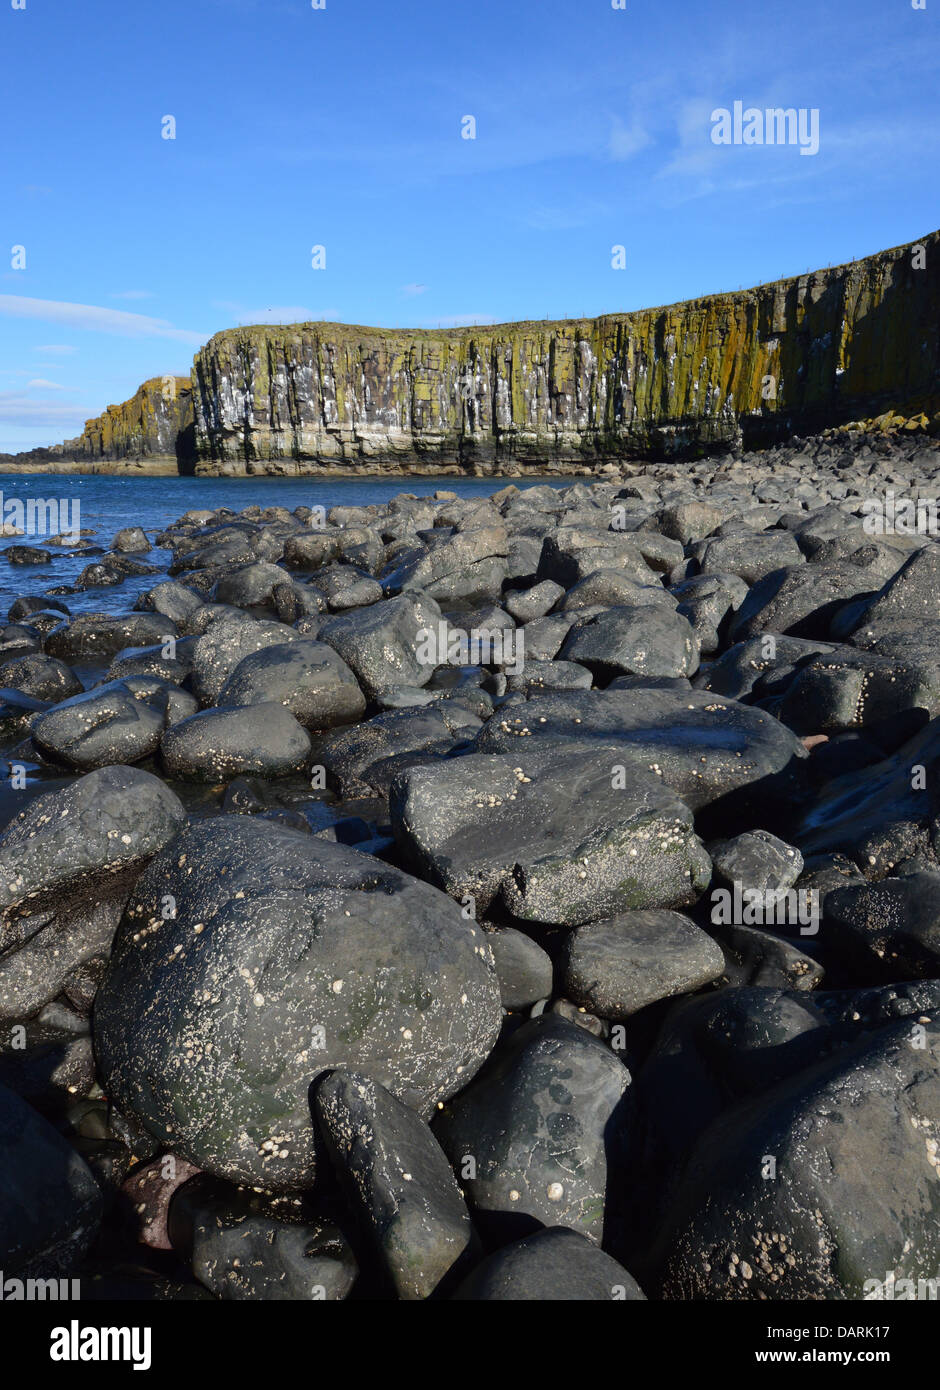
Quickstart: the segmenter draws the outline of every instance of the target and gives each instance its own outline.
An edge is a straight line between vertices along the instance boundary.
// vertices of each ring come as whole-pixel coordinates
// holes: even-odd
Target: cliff
[[[61,444],[16,455],[0,455],[0,466],[14,465],[31,471],[66,472],[78,471],[168,473],[191,471],[194,452],[193,435],[192,387],[190,378],[169,376],[150,379],[142,384],[131,399],[119,405],[110,405],[102,415],[87,421],[82,435]]]
[[[387,468],[504,470],[516,463],[585,464],[632,455],[694,453],[741,440],[749,447],[895,407],[937,408],[940,394],[940,232],[924,239],[853,263],[731,294],[715,295],[666,307],[579,321],[521,323],[449,331],[383,330],[328,324],[244,328],[218,333],[196,356],[193,369],[195,436],[199,472],[292,472],[325,465],[372,472]]]
[[[572,470],[635,455],[692,455],[742,441],[747,448],[893,410],[910,415],[940,411],[940,231],[915,242],[844,265],[730,294],[718,294],[665,307],[578,321],[520,323],[442,331],[377,329],[325,323],[239,328],[218,333],[196,354],[191,383],[179,378],[175,397],[166,400],[161,378],[146,383],[132,400],[89,422],[82,436],[48,453],[82,463],[176,460],[180,468],[210,474],[409,471],[521,472],[526,466]]]

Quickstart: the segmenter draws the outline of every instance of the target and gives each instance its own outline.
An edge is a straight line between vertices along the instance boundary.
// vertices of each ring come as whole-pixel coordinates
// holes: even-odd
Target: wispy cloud
[[[254,309],[237,302],[227,301],[213,301],[213,306],[233,318],[238,325],[269,324],[287,324],[328,320],[336,318],[339,311],[332,308],[316,313],[305,306],[293,305],[277,305]]]
[[[169,321],[104,307],[0,294],[0,315],[58,323],[81,329],[128,337],[148,337],[167,338],[195,345],[202,345],[210,335],[177,328]]]
[[[78,350],[75,346],[64,344],[48,344],[35,347],[33,351],[37,353],[55,356],[64,356],[73,354]]]
[[[60,384],[41,378],[33,378],[27,384],[27,390],[31,389],[61,391],[67,389]]]
[[[614,118],[608,141],[608,154],[613,161],[624,161],[629,159],[652,143],[652,138],[646,129],[637,121],[627,124],[618,118]]]
[[[402,287],[402,293],[406,296],[411,297],[420,295],[426,292],[427,286],[423,284],[413,283]]]
[[[48,432],[52,437],[80,430],[87,419],[92,418],[92,411],[73,402],[54,402],[21,392],[0,392],[0,424],[25,426]]]

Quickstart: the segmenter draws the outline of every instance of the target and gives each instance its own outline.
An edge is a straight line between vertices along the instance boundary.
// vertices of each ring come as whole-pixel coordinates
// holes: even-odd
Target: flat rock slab
[[[796,736],[767,713],[719,696],[696,691],[620,689],[607,691],[560,692],[507,701],[476,738],[475,751],[515,754],[541,744],[560,746],[598,741],[615,749],[623,763],[655,774],[694,810],[722,801],[721,810],[736,821],[752,816],[759,824],[767,813],[798,802],[805,785],[799,768],[808,753]]]
[[[650,772],[620,775],[616,749],[597,747],[566,752],[521,741],[513,754],[473,754],[407,770],[392,783],[390,813],[396,840],[423,874],[458,899],[473,898],[476,911],[484,910],[498,895],[516,917],[548,923],[575,925],[633,907],[683,905],[695,901],[710,880],[710,862],[692,826],[692,815],[684,802]]]

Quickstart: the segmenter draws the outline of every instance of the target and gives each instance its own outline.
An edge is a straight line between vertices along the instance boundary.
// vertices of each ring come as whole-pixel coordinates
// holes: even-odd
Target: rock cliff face
[[[53,465],[57,458],[90,464],[123,461],[130,464],[166,466],[166,471],[175,471],[178,465],[184,466],[193,454],[192,384],[189,378],[168,376],[155,378],[143,383],[131,399],[119,405],[111,405],[100,417],[87,421],[82,435],[46,451]]]
[[[516,471],[516,464],[586,464],[640,453],[692,454],[739,440],[750,446],[916,401],[934,409],[940,388],[940,232],[921,241],[842,266],[732,294],[716,295],[663,308],[580,321],[524,323],[449,331],[383,330],[324,323],[228,330],[215,336],[196,356],[193,372],[195,435],[199,472],[297,472],[329,464],[348,470],[457,468],[473,472]]]
[[[845,265],[739,292],[590,320],[521,323],[447,331],[389,330],[323,323],[233,329],[217,334],[196,355],[191,377],[148,380],[132,399],[89,422],[80,438],[11,462],[60,469],[195,471],[208,474],[354,472],[523,472],[527,467],[568,471],[641,454],[689,456],[742,441],[748,447],[893,410],[911,414],[940,411],[940,231],[915,242]]]

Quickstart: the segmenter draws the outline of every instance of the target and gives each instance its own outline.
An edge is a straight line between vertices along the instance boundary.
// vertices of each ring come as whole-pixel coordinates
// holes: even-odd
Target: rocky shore
[[[0,635],[3,825],[0,835],[0,1265],[6,1279],[79,1278],[83,1298],[508,1300],[853,1299],[938,1277],[940,1251],[940,549],[936,543],[940,444],[927,433],[848,430],[686,464],[642,463],[569,487],[505,485],[484,500],[398,494],[385,506],[189,512],[157,536],[124,529],[79,582],[102,590],[101,612],[72,616],[67,591],[18,598]],[[154,585],[129,607],[120,585],[152,565]],[[6,546],[0,562],[29,563],[34,544]]]

